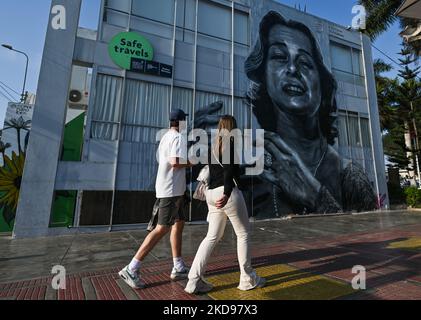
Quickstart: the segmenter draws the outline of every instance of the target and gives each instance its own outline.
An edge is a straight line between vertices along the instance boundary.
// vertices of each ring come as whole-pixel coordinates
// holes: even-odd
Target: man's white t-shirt
[[[170,162],[170,158],[176,158],[185,159],[187,158],[186,151],[186,144],[185,140],[181,134],[175,130],[171,129],[165,134],[161,140],[158,151],[159,165],[156,183],[156,197],[159,199],[183,196],[186,191],[186,169],[173,169]]]

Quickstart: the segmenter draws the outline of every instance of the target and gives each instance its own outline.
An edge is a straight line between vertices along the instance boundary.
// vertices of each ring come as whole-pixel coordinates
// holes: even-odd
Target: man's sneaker
[[[213,290],[213,285],[208,282],[202,278],[195,284],[191,281],[190,280],[185,289],[185,291],[186,293],[197,295],[202,294],[206,294]]]
[[[188,278],[188,275],[190,271],[190,269],[186,267],[184,267],[184,269],[180,271],[178,270],[174,267],[172,271],[171,276],[170,276],[172,281],[176,281],[183,280]]]
[[[127,265],[124,269],[119,272],[119,277],[125,281],[127,285],[134,289],[142,289],[146,287],[145,283],[140,279],[140,277],[138,273],[134,274],[130,271],[128,266]]]

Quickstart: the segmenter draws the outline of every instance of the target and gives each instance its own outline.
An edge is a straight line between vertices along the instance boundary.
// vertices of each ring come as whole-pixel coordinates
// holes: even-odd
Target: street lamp
[[[14,49],[11,45],[3,44],[1,46],[9,50],[14,51],[18,53],[23,54],[26,58],[26,66],[24,80],[23,88],[21,98],[21,102],[24,103],[27,97],[26,90],[25,92],[26,87],[27,73],[28,72],[29,58],[27,54],[21,51]]]

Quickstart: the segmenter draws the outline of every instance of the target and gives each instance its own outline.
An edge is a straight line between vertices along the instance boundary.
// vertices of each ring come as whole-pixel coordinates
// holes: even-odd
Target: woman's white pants
[[[240,283],[238,289],[246,291],[256,288],[260,280],[251,265],[251,258],[249,244],[250,225],[247,207],[243,195],[239,189],[235,188],[226,206],[221,209],[216,209],[216,202],[223,197],[224,186],[216,189],[207,191],[206,195],[209,212],[208,220],[209,224],[208,234],[201,244],[194,260],[189,276],[189,286],[193,286],[204,276],[206,267],[210,257],[217,244],[223,237],[228,218],[231,222],[237,238],[237,250],[238,258],[241,274]]]

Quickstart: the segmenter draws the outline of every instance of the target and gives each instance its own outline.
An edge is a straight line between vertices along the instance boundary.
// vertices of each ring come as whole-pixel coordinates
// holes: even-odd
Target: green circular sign
[[[133,58],[146,60],[152,62],[154,53],[152,46],[147,39],[140,35],[136,33],[132,32],[124,32],[116,35],[111,41],[108,46],[109,54],[113,61],[119,66],[124,69],[129,70],[131,69],[131,63]]]

